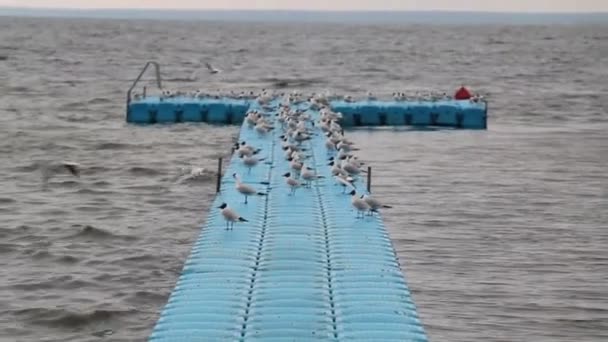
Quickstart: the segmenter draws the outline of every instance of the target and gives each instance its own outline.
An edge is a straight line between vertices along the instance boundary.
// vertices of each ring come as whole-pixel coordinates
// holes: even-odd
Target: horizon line
[[[49,11],[85,11],[89,12],[98,11],[160,11],[175,12],[184,11],[215,12],[291,12],[314,13],[444,13],[467,14],[504,14],[527,15],[608,15],[608,10],[604,11],[503,11],[495,11],[487,10],[483,11],[473,10],[438,9],[414,10],[401,9],[397,10],[387,9],[353,9],[347,10],[315,9],[269,9],[247,8],[238,9],[220,8],[159,8],[127,7],[123,8],[117,7],[41,7],[19,6],[0,6],[0,11],[5,10]]]

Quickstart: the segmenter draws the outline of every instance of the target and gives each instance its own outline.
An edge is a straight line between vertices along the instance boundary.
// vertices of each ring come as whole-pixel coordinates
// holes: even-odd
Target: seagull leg
[[[249,196],[245,195],[245,200],[244,204],[248,204],[248,197]]]

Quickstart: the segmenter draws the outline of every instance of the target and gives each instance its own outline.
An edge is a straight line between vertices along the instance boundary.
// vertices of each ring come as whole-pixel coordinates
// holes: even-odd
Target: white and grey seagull
[[[248,222],[248,220],[247,220],[242,217],[232,209],[228,207],[227,203],[223,203],[218,207],[220,211],[226,222],[226,230],[233,229],[235,221],[236,222]]]
[[[363,196],[363,200],[368,204],[370,208],[369,213],[371,216],[375,212],[377,213],[379,208],[388,208],[386,209],[392,208],[392,206],[384,205],[377,199],[373,197],[367,194]]]
[[[291,177],[291,173],[289,171],[282,176],[286,178],[286,184],[290,187],[291,191],[290,190],[290,195],[295,195],[295,192],[300,185],[301,185],[299,181]]]
[[[248,184],[242,183],[240,178],[238,174],[234,172],[233,177],[236,182],[235,187],[237,191],[245,196],[245,199],[244,204],[248,204],[248,197],[250,196],[257,195],[262,196],[266,195],[265,193],[257,191],[254,187]]]
[[[364,196],[358,197],[355,190],[350,191],[351,199],[351,203],[357,212],[357,218],[364,218],[365,212],[369,211],[370,207],[368,203],[362,198]]]

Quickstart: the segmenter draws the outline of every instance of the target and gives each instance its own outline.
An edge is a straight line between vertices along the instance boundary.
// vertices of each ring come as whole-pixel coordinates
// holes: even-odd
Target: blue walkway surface
[[[241,129],[240,140],[262,149],[258,157],[265,158],[249,172],[235,153],[222,181],[222,188],[173,292],[150,337],[150,341],[277,341],[401,341],[426,342],[427,338],[418,316],[391,242],[379,216],[357,219],[348,195],[342,194],[342,187],[335,185],[327,161],[328,156],[322,132],[303,144],[310,156],[305,163],[326,178],[315,180],[311,188],[299,188],[293,197],[282,175],[290,170],[281,147],[278,128],[262,137],[245,123]],[[244,182],[252,185],[268,195],[250,197],[248,204],[244,204],[244,197],[236,191],[232,173],[238,173]],[[233,230],[226,230],[226,224],[217,207],[224,202],[250,222],[236,223]]]
[[[333,101],[329,104],[334,111],[341,112],[344,116],[340,123],[343,127],[360,126],[400,126],[404,125],[419,126],[437,126],[474,129],[487,129],[487,102],[445,100],[443,101],[365,101],[355,102]],[[138,123],[160,123],[193,122],[223,123],[232,124],[242,122],[248,110],[254,101],[244,99],[179,97],[163,99],[156,97],[148,97],[143,99],[135,100],[127,106],[127,122]]]

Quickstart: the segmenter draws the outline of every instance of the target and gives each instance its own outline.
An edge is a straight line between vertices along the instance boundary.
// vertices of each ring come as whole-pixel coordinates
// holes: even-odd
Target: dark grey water
[[[396,207],[384,215],[428,333],[432,341],[523,341],[550,342],[608,341],[608,26],[355,26],[320,24],[262,24],[0,18],[0,73],[0,341],[135,341],[147,338],[168,296],[204,220],[214,190],[213,172],[187,182],[176,181],[181,166],[215,168],[215,157],[226,154],[237,128],[186,124],[167,126],[142,127],[125,125],[124,93],[146,59],[160,60],[169,87],[216,89],[258,89],[285,81],[304,91],[330,89],[341,93],[390,92],[397,90],[433,89],[451,91],[463,82],[490,96],[490,118],[488,131],[428,131],[360,130],[347,133],[361,143],[360,157],[374,166],[374,192]],[[79,161],[84,167],[80,180],[59,174],[42,187],[40,165],[64,159]],[[219,77],[184,82],[203,59],[225,70]]]

